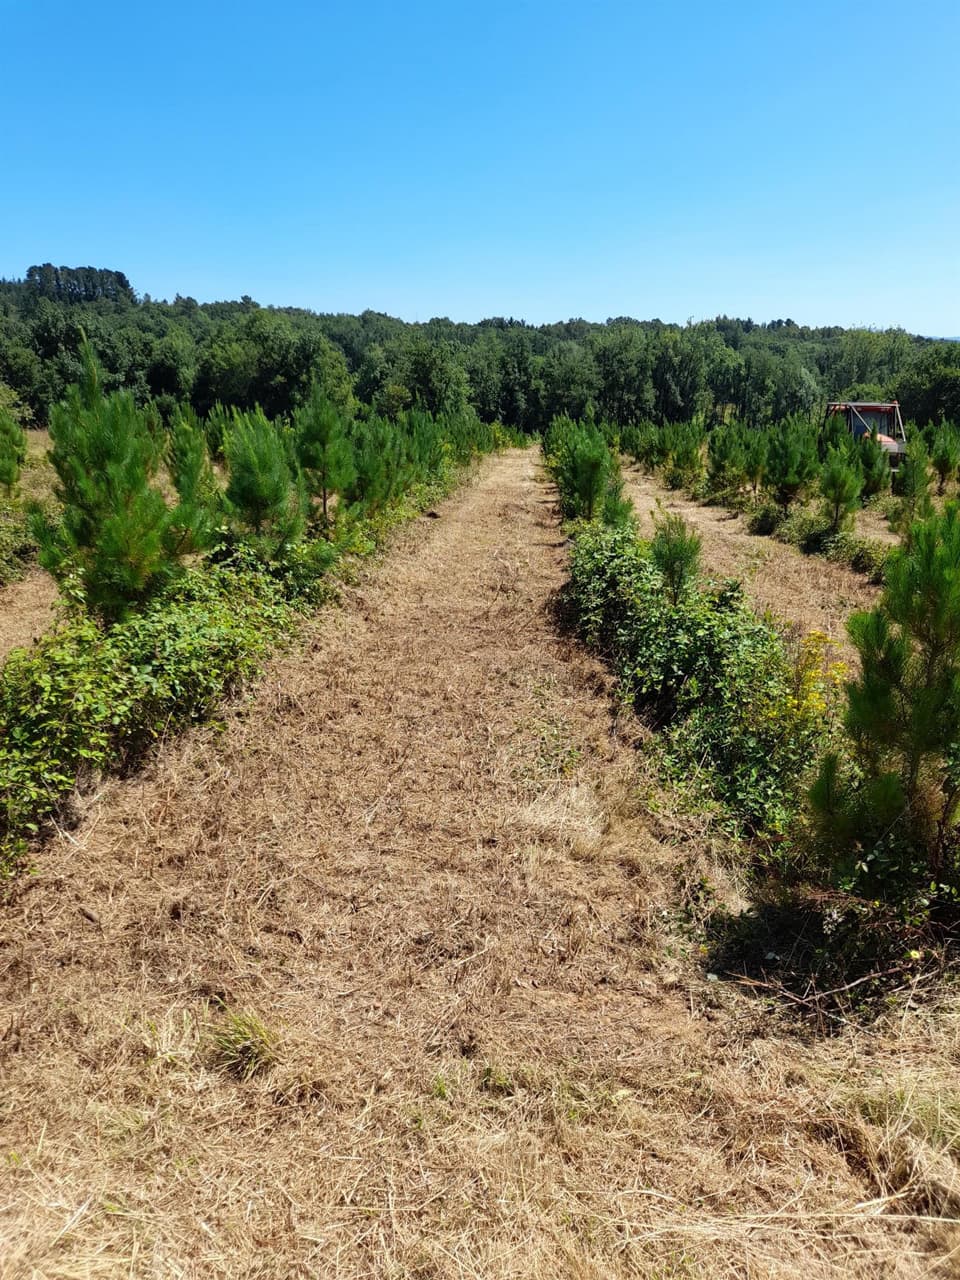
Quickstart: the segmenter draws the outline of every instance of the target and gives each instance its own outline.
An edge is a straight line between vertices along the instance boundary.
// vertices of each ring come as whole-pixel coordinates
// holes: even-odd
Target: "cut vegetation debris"
[[[553,624],[552,603],[567,574],[567,555],[535,454],[515,451],[485,460],[471,485],[401,535],[401,545],[316,621],[218,728],[200,727],[165,745],[145,775],[106,781],[44,849],[33,874],[9,883],[2,923],[3,1168],[0,1201],[0,1276],[20,1277],[527,1277],[907,1278],[955,1275],[959,1244],[952,1081],[960,1055],[960,1019],[952,1003],[911,1000],[868,1028],[844,1021],[828,1041],[815,1038],[761,991],[704,974],[694,920],[708,891],[732,899],[739,885],[732,852],[705,816],[680,813],[645,771],[641,725],[614,707],[605,670]]]

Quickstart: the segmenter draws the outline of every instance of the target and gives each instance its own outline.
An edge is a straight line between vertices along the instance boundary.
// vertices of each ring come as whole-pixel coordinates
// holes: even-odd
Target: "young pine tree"
[[[826,756],[811,797],[825,847],[840,854],[841,870],[870,891],[893,897],[919,889],[954,892],[960,887],[960,843],[956,826],[960,804],[960,772],[957,745],[960,741],[960,506],[951,502],[943,513],[915,524],[908,542],[892,554],[887,564],[884,594],[876,609],[852,616],[847,627],[860,656],[861,674],[847,686],[846,726],[851,760],[846,765],[836,753]]]
[[[249,531],[253,545],[264,558],[271,561],[282,560],[286,549],[302,537],[306,521],[307,494],[302,478],[291,466],[288,448],[278,427],[258,408],[248,413],[233,411],[231,423],[224,436],[224,453],[229,473],[225,497],[229,509],[237,521]]]
[[[223,504],[223,496],[212,468],[205,433],[192,410],[178,410],[171,425],[166,454],[167,466],[180,501],[178,512],[184,522],[180,528],[180,536],[191,549],[208,546],[213,539]]]
[[[26,433],[10,412],[0,406],[0,484],[4,489],[8,498],[12,496],[18,483],[22,466],[26,457]]]
[[[863,496],[867,499],[882,493],[889,493],[891,484],[891,470],[889,456],[879,443],[872,436],[864,436],[860,442],[859,460],[863,478]]]
[[[777,503],[786,511],[802,490],[813,480],[819,468],[816,438],[808,423],[796,418],[788,418],[770,434],[765,469],[765,482]]]
[[[956,475],[960,462],[960,436],[952,423],[944,423],[938,430],[934,439],[931,455],[932,466],[938,477],[938,494],[942,495],[948,480]]]
[[[365,420],[356,420],[351,424],[350,437],[354,473],[341,496],[353,510],[372,514],[388,503],[402,487],[404,478],[404,461],[399,429],[388,419],[374,415]]]
[[[750,486],[755,500],[760,486],[765,477],[769,447],[769,441],[767,433],[758,429],[745,429],[743,435],[744,461],[744,473],[746,481]]]
[[[329,500],[332,493],[343,494],[354,478],[353,452],[344,421],[336,405],[326,398],[318,384],[313,384],[306,404],[295,413],[294,434],[297,456],[311,494],[321,498],[323,536],[329,540],[331,527]]]
[[[833,448],[828,451],[820,477],[820,486],[833,532],[838,532],[844,522],[858,507],[864,481],[858,463],[850,458],[847,448]]]
[[[52,409],[50,424],[52,446],[49,456],[57,474],[56,495],[63,507],[60,523],[53,523],[37,508],[31,513],[31,525],[40,547],[40,562],[60,583],[75,582],[89,610],[107,623],[114,622],[165,586],[182,568],[183,556],[204,546],[203,525],[189,496],[182,496],[176,506],[169,507],[157,482],[163,453],[151,422],[127,391],[104,395],[93,350],[85,340],[82,348],[83,374],[81,383],[70,388],[66,400]]]
[[[612,459],[608,446],[597,428],[579,427],[565,442],[556,464],[555,474],[565,512],[570,517],[592,520],[602,504],[611,472]]]
[[[909,443],[906,455],[901,462],[896,477],[896,489],[900,496],[899,508],[892,523],[906,543],[911,539],[913,528],[917,521],[925,520],[932,514],[933,508],[930,490],[932,479],[929,454],[923,437],[917,434]]]
[[[727,494],[736,496],[746,479],[746,457],[744,433],[737,424],[716,427],[711,433],[708,440],[707,461],[708,488],[715,495]]]
[[[654,537],[651,542],[651,558],[663,577],[666,591],[675,607],[693,585],[699,573],[703,538],[688,526],[679,514],[673,513],[661,517],[656,523]]]

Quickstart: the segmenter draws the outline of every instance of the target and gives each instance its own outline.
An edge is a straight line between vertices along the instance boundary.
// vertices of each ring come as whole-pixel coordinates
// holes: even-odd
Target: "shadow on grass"
[[[716,915],[708,927],[708,969],[758,996],[778,999],[820,1034],[832,1034],[851,1021],[874,1018],[885,1010],[915,996],[920,987],[942,979],[957,956],[956,933],[885,904],[841,893],[809,888],[782,888],[772,884],[761,886],[751,907],[739,915]]]

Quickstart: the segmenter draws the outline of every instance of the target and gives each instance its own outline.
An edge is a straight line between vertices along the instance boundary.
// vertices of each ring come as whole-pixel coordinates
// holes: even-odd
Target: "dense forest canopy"
[[[357,315],[316,313],[296,308],[261,307],[247,295],[238,301],[205,303],[177,295],[171,303],[138,296],[124,273],[106,268],[30,266],[23,280],[0,281],[0,395],[39,424],[79,375],[81,337],[86,332],[103,366],[108,387],[130,387],[140,402],[154,401],[165,416],[184,403],[205,414],[217,401],[247,409],[259,404],[269,416],[288,415],[303,403],[313,381],[345,409],[359,402],[388,417],[415,405],[437,414],[472,406],[483,421],[499,421],[529,432],[542,431],[555,415],[594,416],[621,423],[740,420],[750,426],[777,421],[792,413],[818,414],[829,397],[899,398],[906,418],[922,423],[960,418],[960,344],[909,335],[906,331],[809,327],[784,318],[762,323],[723,316],[683,326],[619,316],[600,324],[579,319],[538,326],[499,316],[468,325],[441,318],[413,324],[370,310]]]

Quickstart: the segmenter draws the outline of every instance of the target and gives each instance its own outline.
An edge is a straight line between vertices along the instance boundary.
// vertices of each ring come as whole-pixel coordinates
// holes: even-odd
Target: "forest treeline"
[[[919,337],[902,331],[800,326],[789,319],[760,324],[724,316],[683,326],[621,317],[594,324],[580,319],[540,326],[501,317],[464,325],[442,318],[411,324],[368,309],[359,315],[319,314],[296,308],[262,307],[245,295],[239,301],[204,303],[178,295],[171,303],[138,296],[124,273],[100,268],[42,265],[30,266],[22,280],[0,281],[0,404],[20,405],[23,416],[41,425],[81,374],[80,352],[85,332],[97,354],[107,389],[128,388],[140,405],[153,401],[166,419],[181,405],[206,415],[218,402],[247,410],[259,405],[270,417],[293,415],[315,383],[345,410],[359,401],[388,419],[409,408],[445,415],[472,406],[480,418],[531,433],[544,431],[556,415],[593,416],[621,424],[736,421],[762,426],[795,414],[817,414],[828,397],[899,398],[906,418],[922,423],[960,419],[960,343]]]

